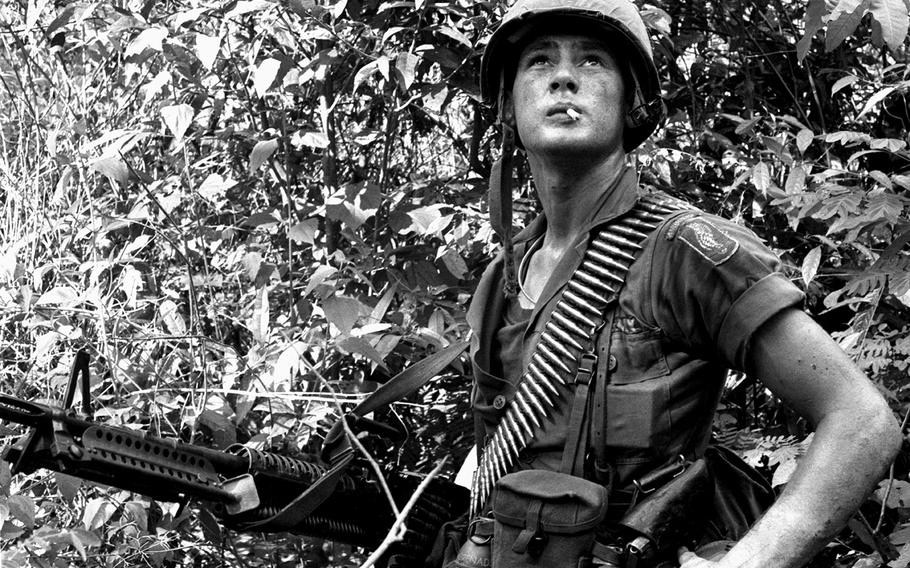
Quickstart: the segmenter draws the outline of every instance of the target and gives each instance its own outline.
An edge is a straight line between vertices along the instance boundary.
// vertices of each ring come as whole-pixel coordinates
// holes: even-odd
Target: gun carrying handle
[[[0,394],[0,418],[9,421],[33,427],[39,427],[41,423],[49,418],[50,414],[47,409],[40,405],[19,399],[6,395]]]
[[[90,388],[89,365],[90,357],[84,349],[80,349],[77,353],[71,369],[67,390],[63,406],[64,409],[69,409],[72,404],[77,386],[77,383],[81,382],[81,393],[83,414],[89,417],[92,416],[90,393]]]

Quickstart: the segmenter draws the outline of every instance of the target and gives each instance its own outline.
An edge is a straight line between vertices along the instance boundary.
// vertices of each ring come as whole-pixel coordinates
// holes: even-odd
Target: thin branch
[[[885,515],[887,508],[887,503],[891,493],[895,476],[895,467],[893,461],[889,469],[888,484],[884,495],[881,501],[881,506],[878,519],[874,531],[875,534],[879,534],[883,524]],[[908,408],[903,418],[900,429],[901,433],[904,433],[910,418],[910,405]]]
[[[436,466],[430,474],[425,478],[421,482],[408,502],[398,515],[393,525],[380,545],[359,568],[369,568],[375,564],[389,548],[393,544],[402,540],[406,534],[407,528],[405,524],[406,519],[410,512],[422,495],[427,486],[437,477],[442,469],[448,461],[448,455],[438,462]]]

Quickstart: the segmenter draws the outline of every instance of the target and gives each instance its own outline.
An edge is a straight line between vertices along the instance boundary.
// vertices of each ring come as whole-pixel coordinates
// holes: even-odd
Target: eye
[[[527,64],[528,67],[539,66],[547,64],[549,62],[549,58],[546,54],[542,53],[536,53],[538,54],[533,54],[528,57]]]
[[[597,54],[587,54],[582,59],[582,64],[588,66],[604,66],[605,62],[603,57]]]

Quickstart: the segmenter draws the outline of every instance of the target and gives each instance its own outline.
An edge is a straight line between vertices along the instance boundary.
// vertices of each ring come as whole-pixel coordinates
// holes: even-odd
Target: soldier
[[[485,271],[468,315],[472,330],[473,402],[483,454],[474,478],[472,515],[484,519],[506,473],[525,470],[564,472],[594,480],[609,491],[610,516],[635,497],[635,482],[672,466],[683,456],[687,464],[704,455],[727,369],[745,370],[808,420],[815,428],[815,439],[780,498],[720,560],[706,560],[683,548],[676,559],[685,568],[708,566],[796,567],[810,559],[847,521],[885,471],[899,448],[901,434],[891,411],[875,387],[801,307],[803,295],[780,271],[779,260],[748,229],[641,189],[626,156],[651,134],[662,118],[658,76],[647,32],[637,9],[627,0],[518,0],[487,44],[482,63],[482,88],[485,98],[497,107],[504,134],[502,167],[491,181],[491,207],[505,250]],[[525,151],[543,213],[513,240],[510,231],[510,160],[515,143]],[[487,543],[489,530],[472,525],[472,541],[462,549],[461,565],[488,562],[465,551],[475,543]],[[543,546],[542,520],[515,538],[514,550],[529,550],[535,539]],[[632,564],[622,551],[601,563]]]

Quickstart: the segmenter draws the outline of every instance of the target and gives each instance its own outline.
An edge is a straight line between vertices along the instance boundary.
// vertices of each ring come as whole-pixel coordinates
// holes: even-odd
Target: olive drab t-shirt
[[[606,401],[606,444],[619,488],[660,465],[676,460],[682,454],[691,457],[700,456],[710,439],[711,426],[728,368],[744,370],[750,339],[763,323],[781,310],[802,305],[803,295],[780,271],[780,260],[746,227],[695,210],[671,214],[643,243],[643,250],[628,272],[610,334],[602,333],[597,341],[598,365],[609,367]],[[524,369],[514,370],[515,361],[527,361],[565,283],[579,263],[589,239],[586,234],[558,267],[526,322],[521,324],[523,340],[515,340],[516,332],[501,334],[504,315],[508,310],[513,328],[517,312],[502,295],[502,261],[499,257],[486,269],[467,316],[474,332],[472,359],[475,373],[472,404],[490,435],[515,391],[514,384]],[[565,440],[573,387],[567,386],[548,419],[519,458],[519,467],[558,470]],[[586,227],[589,231],[632,208],[639,190],[634,172],[628,169],[604,197]],[[528,245],[545,231],[545,219],[539,219],[515,238],[518,261]],[[505,370],[499,361],[509,361]]]

